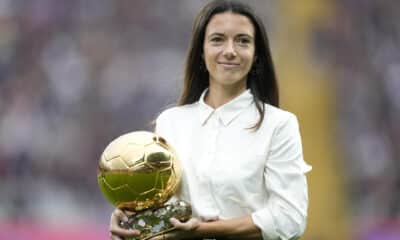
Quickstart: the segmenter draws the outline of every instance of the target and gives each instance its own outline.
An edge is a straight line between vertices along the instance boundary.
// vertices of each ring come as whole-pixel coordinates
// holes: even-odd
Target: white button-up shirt
[[[215,109],[211,107],[204,102],[205,91],[198,102],[192,104],[170,108],[161,113],[156,122],[156,132],[167,140],[176,150],[183,169],[183,179],[176,197],[191,202],[194,215],[206,220],[219,219],[227,219],[251,215],[254,224],[260,228],[264,239],[291,239],[301,236],[305,229],[308,203],[307,184],[305,173],[312,169],[303,159],[301,140],[297,118],[293,114],[265,103],[265,116],[261,126],[258,130],[249,129],[258,121],[259,115],[249,89],[239,96],[227,103]]]

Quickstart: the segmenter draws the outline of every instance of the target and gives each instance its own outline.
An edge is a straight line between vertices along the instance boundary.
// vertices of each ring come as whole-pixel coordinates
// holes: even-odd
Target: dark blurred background
[[[184,59],[190,38],[193,19],[205,1],[195,0],[115,0],[0,0],[0,239],[108,239],[108,222],[112,208],[97,189],[96,175],[98,159],[105,146],[114,138],[129,131],[154,129],[151,123],[163,109],[176,103],[181,86]],[[283,108],[296,113],[300,121],[306,161],[313,165],[314,169],[308,176],[310,191],[310,203],[308,227],[304,239],[319,240],[337,239],[388,240],[400,239],[400,22],[400,2],[396,0],[309,0],[301,1],[279,0],[253,0],[248,3],[254,7],[266,23],[281,89]]]

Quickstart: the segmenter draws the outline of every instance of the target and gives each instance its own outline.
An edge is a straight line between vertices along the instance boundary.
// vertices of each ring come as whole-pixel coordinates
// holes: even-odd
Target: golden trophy
[[[153,133],[144,131],[138,131],[125,134],[112,141],[105,149],[99,161],[97,180],[101,191],[108,201],[118,208],[137,212],[121,227],[136,229],[141,231],[141,235],[135,238],[130,238],[136,240],[144,240],[169,231],[174,229],[168,220],[172,217],[176,218],[181,221],[187,221],[191,215],[191,208],[189,204],[183,201],[176,201],[169,204],[165,204],[172,196],[176,190],[180,182],[181,174],[181,167],[175,151],[167,142],[164,138]]]

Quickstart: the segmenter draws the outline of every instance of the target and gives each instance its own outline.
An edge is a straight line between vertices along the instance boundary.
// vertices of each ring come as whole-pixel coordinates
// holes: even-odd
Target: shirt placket
[[[216,156],[217,144],[217,140],[219,132],[219,129],[218,118],[217,114],[213,114],[215,115],[211,118],[210,127],[207,138],[208,138],[207,149],[207,157],[209,157],[209,166],[207,167],[212,167],[212,165],[215,161]]]
[[[202,194],[205,199],[205,203],[210,211],[210,213],[214,213],[217,217],[218,211],[216,207],[216,202],[214,198],[214,194],[216,193],[213,183],[212,179],[214,178],[216,173],[215,169],[216,165],[217,147],[217,143],[218,137],[220,130],[219,120],[218,116],[215,112],[211,118],[210,118],[208,123],[209,125],[207,129],[206,138],[207,138],[206,145],[205,165],[202,173],[204,181],[206,191],[208,192]]]

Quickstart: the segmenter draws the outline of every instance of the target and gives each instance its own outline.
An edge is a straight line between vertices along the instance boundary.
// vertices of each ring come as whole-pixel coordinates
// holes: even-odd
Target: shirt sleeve
[[[305,230],[308,204],[308,189],[305,173],[311,170],[311,167],[304,162],[303,157],[301,139],[297,118],[291,113],[288,118],[284,121],[276,128],[271,141],[271,146],[267,158],[264,173],[264,179],[268,194],[268,199],[265,207],[253,213],[252,217],[254,224],[260,228],[262,232],[263,238],[268,240],[279,239],[283,240],[299,238]]]
[[[170,133],[172,132],[171,127],[169,123],[167,114],[167,110],[163,112],[157,117],[155,127],[155,133],[166,139],[168,141],[170,137]]]

